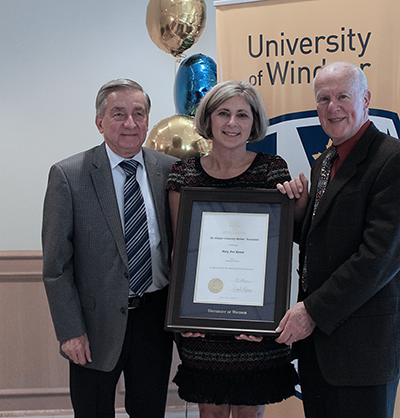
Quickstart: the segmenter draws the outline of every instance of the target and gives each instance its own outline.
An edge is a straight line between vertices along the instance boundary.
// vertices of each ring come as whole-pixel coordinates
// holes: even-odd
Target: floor
[[[196,411],[190,410],[191,411],[187,411],[187,415],[185,411],[166,412],[165,414],[165,418],[198,418],[200,414]],[[57,415],[45,416],[41,415],[43,416],[31,416],[28,418],[73,418],[73,415]],[[128,418],[128,415],[123,413],[118,413],[117,415],[116,413],[116,418]]]

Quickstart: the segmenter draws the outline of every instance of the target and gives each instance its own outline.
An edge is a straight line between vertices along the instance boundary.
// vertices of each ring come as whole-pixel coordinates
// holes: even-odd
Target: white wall
[[[0,251],[17,250],[39,250],[41,246],[40,237],[42,205],[49,167],[55,162],[100,143],[102,139],[94,124],[94,100],[100,86],[111,79],[122,77],[134,79],[140,83],[150,95],[153,105],[150,117],[150,128],[163,119],[175,114],[173,91],[175,73],[179,65],[173,56],[161,50],[150,40],[145,23],[148,0],[67,0],[0,0],[0,184]],[[201,52],[216,60],[215,25],[215,11],[212,0],[205,0],[207,7],[207,18],[204,31],[196,44],[186,51],[186,57]]]

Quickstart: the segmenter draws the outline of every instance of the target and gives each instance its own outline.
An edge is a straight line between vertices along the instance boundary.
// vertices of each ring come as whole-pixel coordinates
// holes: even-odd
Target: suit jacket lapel
[[[93,169],[91,172],[94,188],[107,223],[111,231],[120,254],[124,262],[128,265],[125,242],[115,191],[112,174],[104,143],[98,147],[94,154],[93,161]]]
[[[354,147],[333,178],[330,182],[320,202],[313,221],[310,227],[310,232],[323,218],[333,201],[347,183],[356,175],[358,170],[357,166],[366,158],[369,148],[377,133],[379,132],[372,122],[371,125],[363,136]],[[318,180],[321,168],[323,158],[325,157],[326,151],[319,158],[314,175],[311,193],[314,202]],[[311,206],[311,215],[310,213],[310,206],[308,209],[307,216],[312,215],[312,204]]]
[[[165,218],[164,202],[159,199],[164,199],[165,195],[165,178],[164,178],[162,166],[158,163],[156,158],[145,148],[143,148],[143,155],[144,161],[153,198],[157,218],[160,229],[162,231],[161,225]]]

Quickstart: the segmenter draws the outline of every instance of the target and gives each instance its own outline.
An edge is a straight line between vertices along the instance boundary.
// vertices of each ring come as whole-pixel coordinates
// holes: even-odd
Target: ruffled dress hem
[[[179,388],[179,395],[184,401],[195,403],[206,403],[219,405],[223,404],[238,405],[260,405],[276,403],[295,395],[295,385],[299,383],[299,379],[292,363],[281,366],[270,369],[256,372],[247,372],[238,374],[234,372],[221,374],[203,370],[199,371],[189,369],[181,365],[178,367],[178,371],[173,381]]]

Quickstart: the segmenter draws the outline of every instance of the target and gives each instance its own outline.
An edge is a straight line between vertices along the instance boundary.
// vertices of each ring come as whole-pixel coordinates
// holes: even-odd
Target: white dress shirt
[[[131,159],[140,162],[137,168],[136,177],[142,193],[145,205],[148,225],[152,264],[152,273],[153,281],[146,292],[152,292],[162,288],[168,284],[167,271],[162,261],[161,244],[161,237],[158,225],[154,203],[144,163],[142,150]],[[126,175],[119,163],[125,159],[114,153],[106,143],[106,150],[110,162],[115,189],[123,230],[124,228],[124,186]]]

